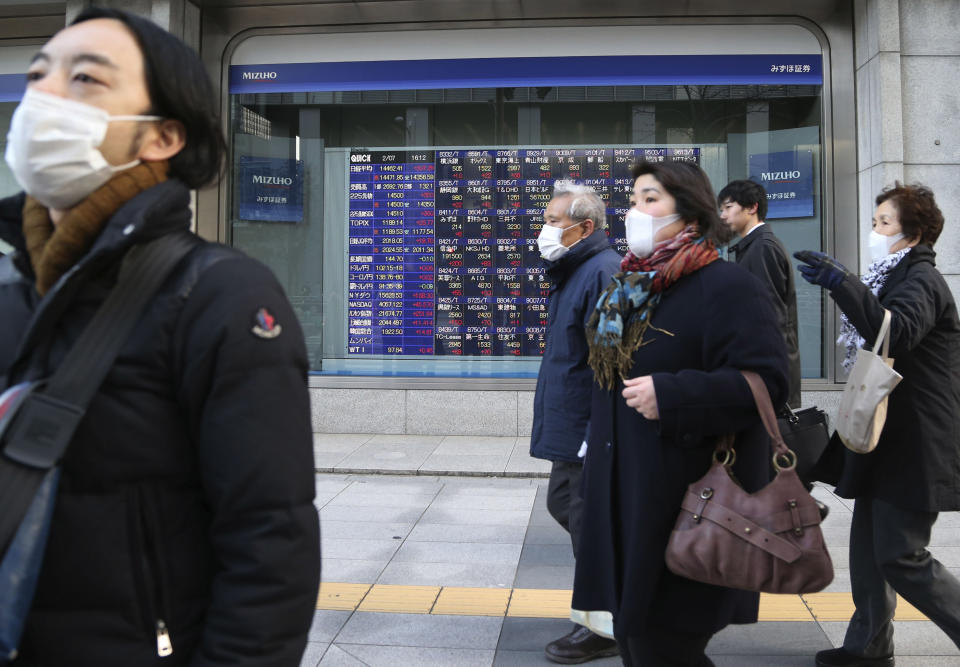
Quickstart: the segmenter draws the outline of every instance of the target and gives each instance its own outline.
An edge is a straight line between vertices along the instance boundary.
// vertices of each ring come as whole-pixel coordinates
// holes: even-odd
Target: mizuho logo
[[[798,179],[802,176],[799,170],[795,170],[791,171],[767,172],[761,172],[761,180],[774,181],[792,179]]]
[[[253,175],[252,177],[253,183],[268,185],[272,185],[291,186],[293,183],[293,179],[289,177],[266,176],[260,175]]]
[[[266,80],[273,80],[277,78],[277,72],[273,71],[265,71],[261,72],[242,72],[242,79],[247,80],[263,81]]]

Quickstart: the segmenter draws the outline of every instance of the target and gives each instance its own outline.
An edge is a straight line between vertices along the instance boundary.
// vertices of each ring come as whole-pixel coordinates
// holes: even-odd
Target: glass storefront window
[[[534,377],[544,345],[546,302],[550,290],[534,243],[555,179],[571,178],[593,185],[608,203],[608,234],[622,252],[630,165],[639,159],[695,161],[707,172],[717,191],[733,178],[761,178],[770,193],[769,222],[789,249],[820,248],[823,234],[821,142],[822,93],[819,55],[751,56],[727,62],[720,56],[652,60],[642,57],[512,59],[430,60],[428,68],[393,62],[335,62],[234,66],[231,70],[231,198],[228,229],[232,243],[271,266],[287,289],[305,328],[313,373],[384,376]],[[798,282],[804,377],[824,376],[822,295]],[[651,83],[651,66],[664,76]],[[690,82],[661,83],[671,78]]]

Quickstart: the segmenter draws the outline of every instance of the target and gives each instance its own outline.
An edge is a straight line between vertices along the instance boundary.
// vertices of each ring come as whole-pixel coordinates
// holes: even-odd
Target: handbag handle
[[[787,446],[779,430],[776,417],[768,391],[765,384],[758,374],[752,371],[740,370],[741,373],[748,383],[764,427],[771,439],[772,446],[774,450],[773,459],[773,465],[776,470],[787,469],[795,467],[797,460],[796,454]],[[781,464],[782,459],[786,461],[785,465]]]
[[[884,308],[884,318],[876,340],[872,350],[875,355],[882,344],[882,358],[889,358],[889,330],[892,316],[890,311]]]

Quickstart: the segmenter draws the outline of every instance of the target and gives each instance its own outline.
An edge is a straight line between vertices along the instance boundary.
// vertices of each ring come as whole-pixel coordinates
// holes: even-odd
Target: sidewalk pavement
[[[302,667],[332,667],[370,665],[502,666],[549,665],[542,648],[571,629],[567,616],[574,565],[568,536],[549,515],[545,505],[547,462],[528,459],[527,439],[461,436],[335,435],[316,435],[317,493],[321,519],[323,571],[318,607]],[[846,553],[852,505],[819,486],[814,494],[832,508],[823,530],[836,568],[835,582],[822,593],[808,596],[762,596],[759,624],[729,627],[714,638],[707,650],[718,667],[812,666],[814,652],[840,644],[852,606]],[[960,653],[941,631],[902,601],[895,622],[898,667],[960,667]],[[960,575],[960,514],[943,514],[934,528],[931,552],[956,575]],[[605,667],[621,664],[617,658],[588,663]]]

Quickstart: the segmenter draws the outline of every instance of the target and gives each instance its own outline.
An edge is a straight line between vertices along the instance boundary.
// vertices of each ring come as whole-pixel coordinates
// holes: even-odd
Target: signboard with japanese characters
[[[749,178],[760,184],[766,189],[768,201],[767,219],[810,217],[814,215],[813,178],[813,162],[811,150],[797,150],[750,155],[748,160]]]
[[[296,160],[247,156],[240,156],[235,183],[239,219],[246,220],[281,222],[301,222],[303,218],[303,162]]]

